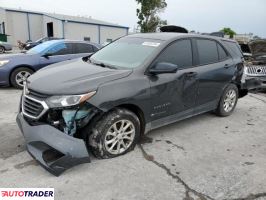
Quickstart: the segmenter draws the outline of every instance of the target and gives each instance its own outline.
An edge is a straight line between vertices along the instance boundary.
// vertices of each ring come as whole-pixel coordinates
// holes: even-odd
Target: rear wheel
[[[139,138],[140,132],[140,122],[137,116],[132,112],[126,109],[118,108],[108,113],[99,120],[92,129],[92,134],[89,135],[87,143],[92,150],[95,156],[99,158],[111,158],[119,156],[124,154],[134,149],[135,146]],[[88,134],[91,130],[85,130]]]
[[[235,108],[238,100],[238,89],[236,85],[232,84],[228,85],[230,86],[227,86],[223,93],[216,111],[216,114],[223,117],[231,115]]]
[[[12,86],[16,88],[21,89],[23,88],[23,84],[26,79],[33,74],[33,70],[30,69],[25,67],[21,67],[16,69],[11,73],[10,79],[11,83]]]
[[[0,54],[4,53],[5,52],[5,48],[1,46],[0,47]]]

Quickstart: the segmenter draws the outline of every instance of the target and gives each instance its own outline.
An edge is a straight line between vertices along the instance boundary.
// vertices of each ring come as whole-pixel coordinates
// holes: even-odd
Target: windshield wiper
[[[117,69],[116,67],[109,65],[106,64],[101,62],[91,62],[92,64],[103,67],[104,68]]]

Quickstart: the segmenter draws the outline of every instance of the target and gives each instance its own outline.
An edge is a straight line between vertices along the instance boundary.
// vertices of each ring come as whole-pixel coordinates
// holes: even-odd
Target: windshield
[[[124,68],[135,68],[141,65],[152,53],[160,44],[161,40],[156,40],[141,38],[133,38],[127,37],[118,40],[105,47],[96,53],[91,57],[91,61],[95,63],[102,63],[106,65],[109,65]]]
[[[26,52],[28,54],[37,54],[41,53],[50,47],[52,47],[50,46],[56,42],[52,41],[47,41],[49,42],[45,42],[38,45],[34,47]]]

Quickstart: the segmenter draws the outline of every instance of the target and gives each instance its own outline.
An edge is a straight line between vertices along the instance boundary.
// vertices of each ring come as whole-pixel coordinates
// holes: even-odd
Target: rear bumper
[[[25,138],[26,142],[27,149],[31,156],[35,159],[48,171],[54,175],[58,176],[68,169],[76,165],[90,162],[89,155],[85,143],[82,139],[78,139],[65,134],[64,133],[49,125],[43,125],[31,126],[24,118],[21,114],[17,114],[17,123],[19,127]]]

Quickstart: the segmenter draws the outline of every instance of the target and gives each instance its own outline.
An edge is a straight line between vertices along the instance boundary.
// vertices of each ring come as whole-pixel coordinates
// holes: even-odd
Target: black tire
[[[0,46],[0,54],[5,53],[5,48],[2,46]]]
[[[125,154],[134,149],[139,139],[140,133],[140,122],[137,116],[132,112],[126,109],[121,108],[117,108],[104,115],[102,118],[93,125],[93,128],[88,127],[84,129],[86,135],[87,134],[88,135],[86,143],[96,157],[99,158],[103,159],[112,158]],[[107,133],[114,124],[119,123],[120,123],[121,120],[125,120],[131,122],[135,129],[135,133],[134,138],[126,150],[123,152],[117,154],[113,154],[108,151],[105,144],[105,141]]]
[[[27,72],[31,74],[35,73],[33,72],[34,71],[26,67],[21,67],[16,69],[11,73],[10,77],[10,81],[12,86],[18,89],[22,89],[23,87],[23,86],[17,83],[16,78],[17,74],[21,73],[22,72]]]
[[[221,97],[217,108],[215,112],[218,116],[224,117],[228,116],[232,114],[237,104],[239,93],[237,86],[233,84],[228,85],[226,88],[225,88]],[[226,99],[226,95],[231,91],[234,91],[236,96],[235,95],[234,105],[229,109],[231,110],[226,111],[225,107],[224,109],[224,104]]]

